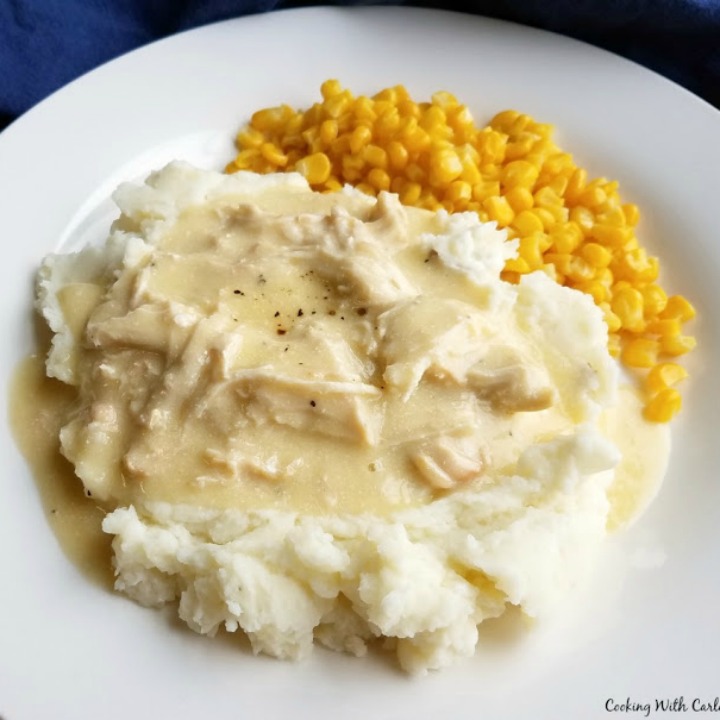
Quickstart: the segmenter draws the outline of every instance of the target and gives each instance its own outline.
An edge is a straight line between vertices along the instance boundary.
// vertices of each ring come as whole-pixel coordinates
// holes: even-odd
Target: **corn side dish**
[[[516,283],[521,276],[541,269],[561,284],[588,293],[603,311],[609,334],[609,351],[643,382],[645,419],[666,423],[681,409],[682,397],[676,386],[689,373],[676,359],[695,348],[696,339],[684,332],[684,326],[697,312],[684,295],[668,295],[659,283],[660,261],[641,246],[635,231],[641,214],[636,204],[623,202],[617,181],[593,178],[553,141],[553,127],[512,109],[500,112],[485,126],[477,126],[469,109],[449,92],[436,92],[429,102],[415,102],[403,86],[388,87],[371,97],[354,95],[334,78],[321,84],[322,100],[303,111],[284,105],[257,110],[236,137],[237,155],[225,168],[229,173],[245,170],[261,173],[299,171],[316,191],[336,191],[348,183],[373,196],[384,190],[396,193],[404,205],[451,212],[471,211],[507,230],[508,239],[519,239],[519,255],[507,261],[502,278]]]

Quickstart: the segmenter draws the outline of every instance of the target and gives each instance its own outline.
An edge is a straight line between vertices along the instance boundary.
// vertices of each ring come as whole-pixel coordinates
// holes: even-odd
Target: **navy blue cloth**
[[[94,67],[125,52],[165,36],[214,21],[286,8],[322,4],[381,4],[370,2],[340,2],[326,3],[274,0],[0,0],[0,129],[55,90]],[[476,0],[468,3],[415,0],[407,3],[381,2],[467,11],[554,31],[598,45],[657,71],[720,108],[720,0]]]

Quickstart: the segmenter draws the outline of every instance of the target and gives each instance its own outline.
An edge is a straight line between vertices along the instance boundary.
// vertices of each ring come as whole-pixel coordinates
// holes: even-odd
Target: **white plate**
[[[720,498],[720,444],[715,440],[720,395],[718,307],[720,303],[717,180],[720,163],[720,114],[699,99],[641,67],[564,37],[481,18],[406,8],[290,10],[231,21],[182,34],[129,54],[85,76],[39,105],[0,135],[0,217],[3,343],[0,352],[3,406],[12,367],[31,347],[31,276],[43,253],[98,237],[110,216],[104,198],[119,180],[136,176],[177,156],[219,169],[232,155],[232,136],[253,109],[281,102],[306,107],[317,99],[321,81],[334,76],[358,95],[403,82],[417,100],[443,88],[457,94],[482,122],[501,109],[515,107],[557,126],[557,141],[595,174],[620,179],[623,196],[643,207],[641,239],[661,256],[664,284],[691,297],[701,313],[695,328],[701,344],[688,363],[692,372],[682,415],[675,425],[671,467],[661,494],[638,525],[621,538],[605,570],[627,565],[617,553],[652,560],[664,554],[665,563],[635,563],[611,583],[598,583],[596,599],[565,618],[526,635],[507,636],[497,627],[476,659],[426,678],[407,679],[377,657],[358,661],[318,649],[307,663],[294,665],[250,655],[228,642],[215,642],[176,627],[160,612],[144,610],[89,583],[62,555],[43,516],[35,486],[13,442],[3,412],[0,440],[4,464],[0,485],[0,715],[7,720],[62,718],[311,718],[601,718],[646,712],[623,710],[622,703],[648,703],[683,696],[689,709],[694,697],[711,703],[719,693],[720,655],[720,533],[716,521]]]

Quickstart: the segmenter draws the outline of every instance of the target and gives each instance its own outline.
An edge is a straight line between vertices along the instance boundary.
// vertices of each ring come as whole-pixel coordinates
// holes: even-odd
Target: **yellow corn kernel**
[[[342,92],[342,87],[340,83],[337,79],[328,79],[321,84],[320,89],[322,97],[326,100]]]
[[[373,96],[374,104],[374,108],[378,117],[384,113],[390,111],[396,107],[395,96],[395,91],[391,88],[386,88]]]
[[[587,171],[581,168],[576,168],[569,178],[564,196],[566,201],[570,205],[574,205],[578,204],[578,198],[585,187],[587,182]]]
[[[338,136],[338,137],[331,145],[329,149],[330,154],[341,162],[345,156],[351,153],[350,145],[351,139],[351,133],[345,133]]]
[[[688,371],[681,365],[674,362],[664,362],[653,365],[645,379],[645,389],[648,394],[653,395],[668,387],[672,387],[688,377]]]
[[[261,156],[258,148],[247,148],[247,149],[240,151],[235,158],[234,162],[237,168],[242,170],[251,168],[254,162]]]
[[[546,183],[545,187],[551,189],[559,198],[563,198],[567,189],[569,182],[569,178],[563,175],[557,175]]]
[[[638,282],[645,283],[652,283],[659,277],[659,261],[657,257],[651,256],[647,258],[647,262],[641,270],[638,270],[636,278]]]
[[[642,332],[645,327],[645,323],[643,313],[643,298],[640,292],[636,289],[632,287],[622,287],[614,292],[611,301],[611,309],[619,317],[624,329],[636,332]]]
[[[535,206],[542,208],[549,209],[560,206],[562,201],[552,188],[545,186],[534,192],[534,200]]]
[[[387,191],[390,187],[390,177],[386,171],[376,166],[369,171],[366,177],[366,181],[374,188],[378,191]]]
[[[680,335],[682,331],[682,324],[679,318],[657,318],[648,322],[646,328],[646,332],[666,337]]]
[[[342,190],[343,185],[336,177],[330,176],[324,184],[324,191],[329,192],[334,192]]]
[[[395,105],[398,100],[398,90],[394,87],[389,87],[381,90],[373,96],[373,100],[375,100],[377,105],[384,103],[391,105]]]
[[[634,227],[638,224],[640,217],[640,212],[638,206],[632,203],[622,204],[622,211],[625,217],[625,221],[629,226]]]
[[[696,347],[696,340],[693,336],[679,335],[668,335],[660,337],[660,349],[662,354],[673,356],[678,356],[691,351]]]
[[[449,129],[447,125],[447,117],[445,111],[440,107],[436,105],[432,105],[422,113],[419,123],[428,133],[435,136],[444,134],[442,129]]]
[[[579,249],[580,255],[584,258],[595,268],[602,268],[607,267],[612,259],[612,253],[605,247],[597,243],[591,242],[586,242]]]
[[[277,167],[284,167],[288,162],[288,158],[277,146],[272,143],[263,143],[260,147],[260,154],[271,164]]]
[[[319,127],[313,127],[302,131],[301,136],[304,142],[304,149],[307,155],[316,152],[321,152],[324,150],[319,135]]]
[[[555,215],[546,208],[538,207],[534,207],[530,212],[536,215],[541,222],[544,230],[551,231],[557,223]]]
[[[449,202],[454,205],[461,205],[466,206],[472,197],[472,188],[470,184],[461,180],[456,180],[449,185],[443,196],[443,200]]]
[[[652,368],[656,363],[659,350],[659,341],[650,338],[638,337],[627,341],[621,351],[621,359],[623,363],[629,367],[642,368]]]
[[[303,113],[291,110],[291,114],[288,115],[287,119],[281,129],[280,133],[296,135],[300,133],[304,127],[305,117]]]
[[[352,104],[350,112],[358,124],[371,124],[376,120],[377,116],[375,110],[373,101],[366,96],[361,96],[356,98]]]
[[[632,250],[638,249],[640,247],[639,242],[637,238],[634,234],[630,234],[628,238],[620,247],[614,249],[620,250],[623,252],[629,252]]]
[[[499,182],[495,181],[487,181],[485,182],[477,183],[472,186],[472,195],[474,200],[481,203],[485,200],[491,197],[498,197],[500,194],[500,189]]]
[[[495,220],[500,227],[505,227],[511,224],[514,218],[514,214],[512,209],[507,201],[505,197],[490,197],[483,201],[482,205],[491,220]]]
[[[573,255],[570,259],[565,275],[572,281],[577,283],[591,280],[594,275],[594,269],[584,258]]]
[[[284,125],[293,114],[294,116],[294,110],[286,105],[275,107],[262,109],[254,113],[251,117],[251,127],[262,132],[270,132],[281,131]]]
[[[363,156],[368,166],[384,169],[388,168],[388,156],[386,151],[380,146],[373,144],[369,144],[364,147]]]
[[[664,423],[670,420],[680,411],[682,404],[682,399],[680,393],[674,388],[665,388],[648,400],[643,410],[643,414],[644,418],[650,421]]]
[[[412,182],[416,182],[424,187],[426,182],[426,171],[417,163],[408,163],[405,169],[405,177]]]
[[[553,217],[554,221],[553,225],[568,223],[569,217],[569,212],[568,208],[561,204],[541,208],[542,210],[548,213]]]
[[[422,128],[418,127],[404,139],[404,143],[409,153],[422,153],[431,143],[431,137]]]
[[[472,141],[477,133],[473,120],[472,114],[467,106],[463,105],[456,105],[458,106],[446,108],[448,125],[454,130],[454,140],[459,143]]]
[[[517,230],[520,235],[525,236],[531,235],[536,232],[542,232],[544,229],[541,219],[534,213],[528,210],[523,210],[514,217],[511,225]],[[511,207],[512,207],[507,197],[505,199]]]
[[[352,102],[350,95],[347,91],[342,91],[339,93],[332,96],[323,102],[322,106],[325,112],[329,117],[338,119],[343,113],[349,110]]]
[[[503,168],[500,175],[500,181],[503,188],[508,190],[519,186],[530,189],[533,187],[538,177],[539,171],[537,167],[525,160],[516,160],[506,164]]]
[[[350,151],[354,154],[359,154],[372,138],[372,131],[367,125],[358,125],[353,131],[350,140]]]
[[[601,182],[600,185],[604,190],[608,196],[616,195],[619,187],[619,182],[616,180]]]
[[[537,232],[533,234],[538,240],[538,244],[540,249],[543,254],[547,253],[551,248],[553,243],[550,237],[547,233],[543,232]]]
[[[575,284],[576,289],[580,290],[585,293],[591,295],[595,303],[599,305],[600,303],[608,301],[610,296],[609,290],[606,286],[594,279]]]
[[[416,205],[418,202],[422,192],[422,187],[420,183],[414,182],[407,182],[400,194],[400,200],[402,204],[412,206]]]
[[[378,190],[374,186],[367,182],[358,182],[353,186],[358,190],[362,192],[367,195],[376,196]]]
[[[596,208],[603,204],[607,199],[607,193],[599,186],[591,183],[578,195],[577,199],[580,204],[591,209]]]
[[[391,178],[390,192],[400,195],[404,189],[408,182],[403,176],[398,175]]]
[[[620,227],[599,223],[594,223],[589,230],[589,236],[601,244],[612,247],[623,247],[632,236],[632,231],[628,228]]]
[[[476,135],[476,148],[480,153],[484,163],[498,164],[504,162],[506,151],[508,138],[506,134],[489,129],[485,129]]]
[[[394,90],[396,95],[396,105],[409,100],[410,96],[409,92],[405,86],[400,84],[394,86]]]
[[[420,197],[417,204],[420,207],[428,210],[435,211],[439,210],[442,206],[438,200],[432,193],[428,192],[423,192]]]
[[[364,173],[365,163],[364,158],[360,155],[345,155],[342,159],[341,163],[342,175],[345,180],[351,183],[358,181],[363,177]]]
[[[509,126],[506,131],[511,138],[520,134],[527,130],[529,133],[530,126],[533,122],[532,118],[527,114],[519,113]]]
[[[328,156],[323,153],[314,153],[298,161],[294,168],[305,177],[310,185],[316,185],[324,183],[329,178],[331,171],[331,164]]]
[[[388,145],[387,150],[387,154],[390,167],[395,170],[403,170],[408,163],[409,153],[403,144],[396,140],[392,140]]]
[[[288,163],[285,170],[291,171],[290,170],[294,171],[295,163],[308,153],[302,152],[296,149],[291,149],[286,151],[288,159]]]
[[[480,170],[484,179],[489,182],[490,181],[499,181],[501,166],[491,163],[485,163],[480,166]]]
[[[644,300],[644,310],[647,317],[654,317],[663,311],[667,304],[668,299],[666,294],[662,287],[654,283],[650,283],[639,288]]]
[[[570,210],[569,216],[570,220],[576,224],[582,231],[585,234],[589,233],[595,222],[594,216],[591,210],[581,205],[578,205]]]
[[[620,207],[613,207],[598,214],[596,219],[598,223],[618,227],[622,227],[626,226],[625,217]]]
[[[532,194],[528,188],[522,187],[515,187],[506,192],[505,196],[513,211],[517,214],[530,209],[533,207],[534,200]]]
[[[400,125],[401,121],[397,108],[393,107],[381,113],[375,122],[374,127],[378,137],[386,141],[394,134]]]
[[[609,289],[613,287],[614,283],[614,277],[611,270],[607,267],[605,268],[596,268],[594,279],[595,281],[600,283],[604,286]]]
[[[418,130],[418,118],[420,115],[420,110],[418,109],[417,113],[406,114],[402,114],[400,123],[397,134],[397,139],[404,143],[410,137]]]
[[[481,182],[482,180],[482,175],[478,166],[472,160],[466,159],[461,159],[463,169],[459,177],[462,181],[468,182],[471,186]]]
[[[649,258],[644,248],[639,247],[622,253],[617,261],[613,263],[613,270],[617,278],[628,279],[636,283],[642,280],[647,276],[652,274],[652,258]]]
[[[455,180],[461,175],[463,168],[462,163],[456,152],[451,149],[441,149],[430,153],[429,166],[430,169],[429,178],[431,185],[440,186],[446,185]]]
[[[620,291],[625,288],[632,288],[633,284],[627,280],[617,280],[612,286],[612,291],[615,293]]]
[[[510,128],[515,120],[520,116],[520,112],[510,109],[497,113],[490,121],[489,125],[491,128],[505,132]]]
[[[456,150],[465,170],[471,168],[479,174],[479,167],[481,158],[479,153],[472,143],[455,144]]]
[[[505,157],[511,160],[523,158],[528,155],[536,141],[536,137],[530,133],[522,132],[508,142],[505,149]]]
[[[570,254],[554,252],[546,252],[544,255],[544,260],[548,263],[554,265],[556,272],[564,278],[569,272],[573,255]]]
[[[504,268],[506,272],[514,272],[520,274],[526,274],[530,272],[530,267],[526,260],[520,257],[516,258],[511,258],[507,260]]]
[[[320,125],[319,137],[324,146],[327,147],[331,146],[333,142],[337,139],[339,130],[337,121],[332,119],[327,119]]]
[[[556,152],[557,148],[554,144],[550,143],[547,146],[547,155],[543,167],[543,174],[552,178],[561,174],[567,174],[568,178],[575,168],[570,154],[563,152]]]
[[[662,318],[678,318],[684,322],[691,320],[696,316],[696,311],[693,305],[682,295],[673,295],[668,298],[665,308],[660,314]]]
[[[581,244],[583,237],[581,229],[573,220],[563,225],[554,228],[549,235],[552,242],[554,250],[559,253],[566,254],[574,252]]]
[[[236,143],[239,149],[255,148],[259,148],[266,140],[265,134],[259,130],[249,127],[239,133],[236,137]]]
[[[406,97],[399,100],[397,106],[398,111],[403,118],[407,118],[412,117],[416,119],[420,117],[421,111],[417,103],[415,103],[410,97]]]
[[[540,243],[540,234],[534,234],[529,236],[520,238],[518,252],[519,256],[526,261],[531,270],[541,269],[543,262],[543,258]]]

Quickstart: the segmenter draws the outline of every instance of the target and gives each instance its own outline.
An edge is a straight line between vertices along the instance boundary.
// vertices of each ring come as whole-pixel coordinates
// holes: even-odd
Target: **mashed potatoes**
[[[616,402],[619,370],[607,351],[607,332],[600,312],[587,295],[560,286],[539,272],[514,285],[500,281],[500,271],[517,249],[493,224],[482,225],[474,214],[447,215],[402,207],[392,194],[371,198],[350,190],[328,195],[313,194],[299,175],[222,175],[174,162],[139,185],[123,185],[114,196],[122,212],[104,246],[45,258],[38,280],[38,305],[54,334],[46,372],[76,389],[77,400],[62,421],[61,447],[90,496],[109,509],[102,528],[113,537],[116,588],[147,607],[178,601],[179,616],[194,630],[212,635],[221,627],[246,632],[255,651],[293,660],[309,653],[315,640],[331,648],[361,655],[372,638],[387,638],[404,669],[413,673],[443,667],[474,652],[478,624],[513,605],[539,617],[572,589],[606,534],[610,488],[621,453],[599,428],[604,410]]]

